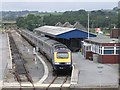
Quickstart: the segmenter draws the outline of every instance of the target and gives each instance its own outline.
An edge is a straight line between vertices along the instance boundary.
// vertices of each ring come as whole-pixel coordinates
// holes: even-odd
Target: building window
[[[116,50],[116,54],[120,54],[120,50]]]
[[[120,54],[120,47],[116,47],[116,54]]]
[[[96,45],[96,53],[100,54],[99,53],[99,45]]]
[[[95,52],[95,44],[92,44],[92,52]]]
[[[104,54],[109,54],[107,55],[112,54],[114,55],[114,47],[104,47]]]
[[[114,47],[104,47],[105,50],[114,50]]]
[[[102,54],[102,48],[103,47],[99,46],[99,54]]]
[[[104,54],[114,54],[114,50],[104,50]]]
[[[86,51],[91,51],[91,46],[87,46],[86,49]]]

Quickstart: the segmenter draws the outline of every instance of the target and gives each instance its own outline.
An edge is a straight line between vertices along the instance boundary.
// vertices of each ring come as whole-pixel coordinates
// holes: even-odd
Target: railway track
[[[18,49],[16,44],[12,36],[11,32],[8,32],[8,35],[9,37],[11,50],[13,59],[13,63],[15,64],[15,68],[14,68],[15,70],[14,74],[16,79],[20,85],[20,90],[22,89],[22,82],[30,82],[30,83],[32,86],[33,90],[35,90],[34,84],[32,78],[29,74],[29,72],[26,67],[24,63],[24,59],[22,58],[21,54]]]
[[[57,74],[51,82],[46,89],[47,90],[49,90],[52,85],[57,84],[58,84],[59,81],[59,85],[60,84],[58,88],[60,89],[58,90],[62,90],[63,85],[66,83],[69,76],[63,76],[65,77],[61,76],[57,76]]]
[[[57,74],[56,76],[52,76],[52,77],[55,77],[51,79],[49,77],[47,78],[48,80],[49,81],[49,79],[51,80],[51,82],[50,81],[48,87],[46,88],[46,90],[49,90],[50,87],[52,84],[59,84],[60,86],[59,89],[62,90],[62,88],[65,83],[70,84],[70,81],[71,79],[69,74],[64,76],[58,76]],[[41,56],[44,59],[45,63],[47,63],[49,68],[49,73],[54,73],[52,72],[53,70],[52,66],[51,66],[50,62],[47,60],[48,58],[45,57],[43,53],[39,52],[39,56]],[[29,44],[33,45],[33,44],[31,44],[31,42],[28,41]],[[47,81],[46,79],[45,82],[42,83],[45,84],[46,81]],[[23,37],[24,39],[27,40],[26,38]],[[48,76],[54,75],[52,74]],[[50,68],[49,66],[51,66]],[[49,79],[48,79],[49,78]],[[47,83],[48,83],[48,82]]]
[[[18,40],[15,40],[16,35],[10,33],[12,33],[11,31],[8,35],[9,36],[11,49],[13,59],[13,63],[15,63],[15,71],[14,69],[15,73],[14,71],[15,79],[18,83],[19,82],[20,87],[19,89],[21,90],[26,87],[28,86],[23,85],[25,81],[28,85],[28,81],[29,83],[28,87],[29,85],[30,87],[28,88],[33,88],[31,89],[35,90],[35,88],[36,88],[34,84],[31,76],[30,75],[28,70],[30,70],[26,68],[25,65],[24,59],[26,59],[22,56],[22,52],[20,51],[19,50],[18,44],[20,44],[15,42]],[[50,62],[47,60],[45,56],[42,55],[42,58],[46,59],[43,61],[46,61],[44,62],[48,64],[50,70],[49,73],[50,73],[48,77],[43,83],[44,84],[48,84],[50,85],[46,87],[46,90],[49,90],[55,83],[56,85],[59,84],[59,87],[57,87],[61,90],[62,90],[63,87],[65,83],[68,84],[70,84],[70,76],[52,76],[52,66],[50,66]],[[25,44],[24,41],[23,44]],[[40,52],[39,55],[41,55]],[[12,32],[14,33],[16,32]]]

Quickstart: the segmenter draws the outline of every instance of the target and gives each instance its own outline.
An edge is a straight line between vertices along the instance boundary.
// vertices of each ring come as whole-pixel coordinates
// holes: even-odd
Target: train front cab
[[[54,51],[54,56],[53,67],[56,73],[57,72],[62,71],[66,72],[70,72],[71,74],[72,68],[72,61],[71,52],[69,51],[70,52],[60,51],[56,51],[55,53]]]

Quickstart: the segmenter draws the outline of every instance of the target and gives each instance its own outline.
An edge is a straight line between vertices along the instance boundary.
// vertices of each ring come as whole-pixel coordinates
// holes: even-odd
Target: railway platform
[[[77,88],[118,88],[118,79],[119,75],[118,70],[118,64],[101,64],[93,61],[87,60],[84,58],[80,52],[76,52],[78,53],[73,53],[73,63],[75,67],[74,74],[72,76],[73,81],[72,79],[71,89],[72,87]]]
[[[10,61],[10,56],[9,47],[7,35],[8,34],[0,32],[0,90],[2,87],[3,83],[3,79],[7,69],[9,68],[7,67],[11,64]],[[9,62],[9,63],[8,64],[8,62]]]
[[[25,59],[24,60],[25,67],[27,67],[28,72],[32,79],[34,83],[39,81],[42,77],[44,73],[44,68],[41,62],[42,61],[39,61],[33,53],[33,48],[32,46],[28,44],[28,42],[21,37],[18,33],[14,32],[12,32],[13,39],[14,39],[18,49],[21,54],[21,57]],[[14,75],[14,65],[13,63],[13,68],[10,73],[9,71],[8,71],[5,76],[6,78],[4,80],[4,84],[3,82],[4,87],[14,86],[16,86],[14,87],[19,86],[17,80],[16,82],[16,77]],[[26,83],[25,83],[23,84],[21,85],[25,85],[24,84],[26,85],[28,85],[28,86],[32,84]],[[22,76],[21,74],[22,78],[24,78],[23,75]],[[26,82],[26,79],[23,80]],[[22,68],[21,71],[23,70]]]
[[[82,55],[80,52],[72,53],[73,67],[72,76],[70,77],[62,77],[60,76],[55,79],[55,76],[52,75],[52,68],[49,63],[47,59],[43,57],[40,53],[36,53],[33,52],[33,48],[26,40],[21,37],[18,33],[14,32],[12,35],[16,43],[17,47],[21,53],[25,60],[25,64],[26,64],[28,71],[29,69],[29,74],[32,78],[33,79],[34,87],[27,81],[22,82],[21,85],[17,82],[16,78],[10,73],[5,77],[8,77],[4,80],[6,80],[3,85],[4,85],[2,90],[10,90],[14,88],[12,87],[17,88],[13,90],[20,90],[22,87],[22,90],[26,90],[26,88],[31,88],[27,90],[33,90],[35,87],[35,90],[81,90],[118,90],[118,65],[116,64],[102,64],[92,61],[86,60]],[[44,69],[48,67],[49,73],[47,70]],[[47,64],[48,65],[44,65],[42,62],[45,61],[43,62]],[[42,59],[43,59],[43,61],[38,61]],[[35,55],[36,54],[36,58],[34,57]],[[6,57],[4,58],[8,57],[4,54]],[[6,47],[8,46],[3,46]],[[1,43],[3,43],[2,41]],[[1,45],[0,47],[2,47]],[[46,67],[44,66],[48,66]],[[6,52],[7,54],[7,51]],[[100,89],[101,88],[103,89]]]

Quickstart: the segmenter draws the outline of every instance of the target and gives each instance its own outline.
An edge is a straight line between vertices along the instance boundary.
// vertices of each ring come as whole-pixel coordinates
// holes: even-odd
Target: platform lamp
[[[119,54],[118,58],[119,68],[119,88],[120,86],[120,48],[119,50]],[[118,41],[120,45],[120,28],[118,28],[118,37],[119,41]],[[120,46],[119,45],[119,47],[120,47]]]
[[[119,41],[118,41],[120,44],[120,9],[117,13],[118,17],[118,37]],[[118,62],[119,64],[119,87],[120,85],[120,50],[119,52]]]
[[[118,41],[120,45],[120,0],[118,3],[118,11],[116,12],[118,16],[118,37],[119,41]],[[119,50],[118,62],[119,64],[119,87],[120,85],[120,48]],[[120,47],[120,46],[119,45],[119,47]]]
[[[89,10],[88,13],[88,40],[90,36],[89,35]]]

